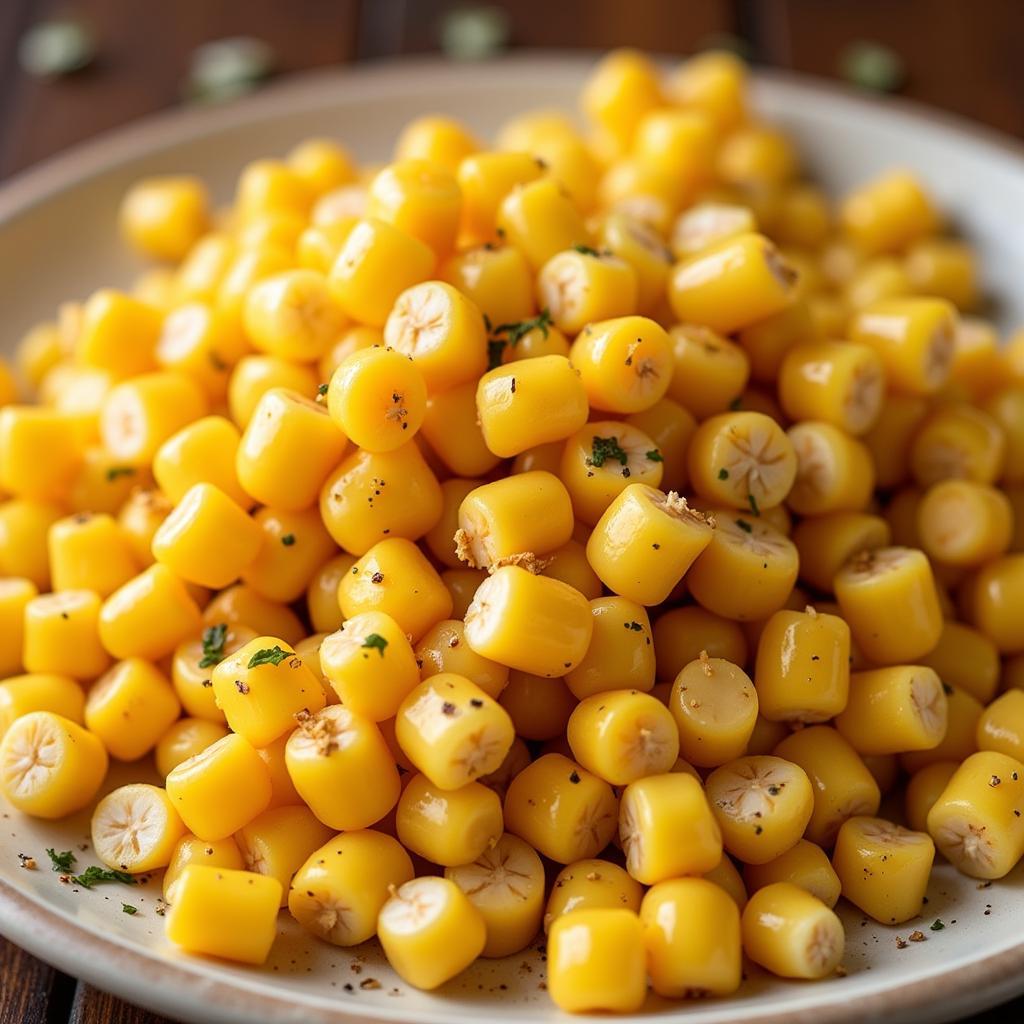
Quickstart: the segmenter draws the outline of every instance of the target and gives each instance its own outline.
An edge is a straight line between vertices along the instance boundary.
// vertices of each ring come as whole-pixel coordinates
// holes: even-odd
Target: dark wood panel
[[[74,983],[68,979],[63,979],[52,969],[0,937],[0,1024],[49,1024],[53,1021],[62,1021],[67,1019],[67,1008]]]
[[[166,1018],[158,1016],[116,998],[91,986],[79,983],[70,1014],[69,1024],[173,1024]]]

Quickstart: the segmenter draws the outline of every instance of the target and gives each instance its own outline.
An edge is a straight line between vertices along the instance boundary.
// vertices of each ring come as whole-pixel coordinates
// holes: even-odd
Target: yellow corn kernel
[[[403,291],[429,277],[435,262],[435,255],[428,245],[397,227],[378,218],[367,218],[358,222],[348,235],[329,274],[328,279],[332,293],[347,315],[362,323],[376,327],[383,327],[395,302]]]
[[[969,310],[976,305],[978,297],[977,269],[973,250],[962,242],[949,239],[925,239],[914,244],[906,253],[905,262],[906,273],[915,294],[935,296],[946,299],[962,310]]]
[[[0,741],[0,791],[15,808],[30,816],[48,819],[60,818],[80,810],[92,802],[106,775],[108,760],[103,743],[80,725],[51,711],[37,710],[22,714],[6,730]]]
[[[45,322],[36,325],[20,338],[15,349],[15,365],[22,378],[33,389],[37,389],[48,372],[63,359],[67,348],[57,323]]]
[[[830,332],[819,329],[814,320],[809,299],[798,297],[782,310],[747,326],[739,331],[737,339],[749,358],[751,379],[764,385],[775,385],[784,358],[789,349],[795,345],[812,342]],[[753,396],[746,393],[741,398],[740,407],[768,412],[776,418],[784,419],[781,408],[770,399],[774,408],[769,409],[761,408],[765,401],[763,396],[758,404],[753,404]]]
[[[396,162],[386,166],[370,181],[366,215],[388,223],[430,247],[437,257],[444,257],[453,250],[460,219],[461,195],[454,171],[424,159],[401,158]]]
[[[849,280],[845,282],[842,292],[846,307],[852,312],[857,312],[879,301],[904,298],[915,293],[902,262],[894,256],[879,256],[865,261],[854,270]]]
[[[672,682],[687,664],[699,658],[701,651],[705,649],[711,657],[742,665],[746,664],[748,647],[742,629],[735,623],[697,606],[673,608],[659,616],[654,625],[653,636],[657,662],[657,679]]]
[[[650,59],[635,50],[621,48],[606,54],[591,71],[581,93],[581,106],[588,118],[615,138],[617,144],[624,150],[630,145],[637,128],[644,116],[663,104],[659,72]]]
[[[61,592],[33,597],[24,604],[24,624],[22,661],[25,671],[32,673],[53,673],[67,675],[79,680],[90,680],[103,673],[110,664],[110,658],[101,641],[100,598],[90,590],[67,590]]]
[[[746,117],[747,66],[731,52],[711,50],[686,59],[675,71],[670,82],[670,94],[684,109],[696,109],[706,114],[722,130],[728,130]]]
[[[169,796],[188,829],[202,840],[220,840],[232,835],[266,809],[270,803],[272,791],[270,772],[257,751],[241,735],[229,734],[178,765],[167,775],[165,784]]]
[[[421,989],[434,989],[459,973],[481,954],[486,943],[486,927],[483,916],[455,883],[447,879],[427,876],[407,881],[396,889],[380,910],[377,922],[377,934],[390,964],[407,983]]]
[[[157,769],[161,776],[165,777],[177,766],[205,749],[228,734],[228,730],[223,724],[202,718],[182,718],[171,725],[160,738],[155,748],[155,758]]]
[[[904,805],[906,818],[911,828],[919,832],[927,832],[927,815],[938,799],[959,767],[959,762],[948,760],[932,762],[914,771],[907,783],[905,790]]]
[[[760,889],[751,897],[742,915],[743,950],[747,957],[778,976],[788,978],[819,979],[832,973],[839,964],[844,951],[845,937],[842,923],[833,911],[808,891],[788,882],[775,882]]]
[[[695,431],[688,450],[688,470],[691,484],[702,498],[723,505],[751,511],[756,515],[781,503],[789,494],[797,474],[798,464],[792,443],[779,425],[770,416],[757,412],[725,412],[705,420]]]
[[[177,842],[163,877],[162,891],[164,900],[169,905],[174,903],[179,882],[182,874],[187,867],[194,864],[219,869],[239,870],[243,868],[242,858],[234,839],[229,838],[213,841],[206,841],[187,833]]]
[[[181,706],[169,680],[156,666],[140,658],[131,658],[117,664],[96,681],[88,693],[84,710],[85,722],[90,731],[101,739],[110,755],[121,761],[135,761],[152,749],[180,715]]]
[[[516,362],[487,372],[481,377],[476,394],[477,411],[486,444],[493,453],[503,458],[511,457],[538,445],[567,438],[586,423],[588,412],[587,392],[578,372],[565,356],[549,355]]]
[[[588,235],[581,215],[562,185],[555,178],[548,177],[514,186],[506,195],[499,206],[496,225],[497,233],[508,243],[521,250],[533,270],[537,271],[556,253],[589,242]]]
[[[1001,471],[1000,480],[1005,484],[1018,484],[1024,481],[1024,388],[1018,387],[1003,390],[991,395],[984,404],[984,410],[1000,427],[1005,438],[1006,451]]]
[[[912,773],[937,762],[955,760],[959,762],[978,750],[976,735],[978,723],[983,711],[981,703],[967,691],[944,684],[947,707],[947,730],[942,740],[930,749],[901,753],[900,758],[901,765],[905,771]]]
[[[256,747],[263,747],[294,727],[296,715],[302,712],[315,713],[324,706],[323,692],[313,672],[283,641],[271,636],[257,636],[214,666],[211,677],[218,706],[222,709],[232,730],[243,736]]]
[[[682,260],[698,254],[721,242],[742,235],[757,231],[757,223],[753,212],[748,206],[714,201],[702,201],[684,210],[675,221],[671,229],[670,248],[676,258]]]
[[[539,306],[548,310],[558,329],[570,335],[578,334],[589,323],[630,314],[637,308],[637,284],[636,273],[631,265],[614,254],[580,247],[558,252],[545,263],[538,273],[536,287]]]
[[[1019,760],[1024,756],[1024,691],[1015,688],[1008,690],[993,701],[984,709],[977,723],[976,732],[978,747],[982,750],[996,751]]]
[[[11,675],[0,681],[0,739],[19,717],[32,712],[43,711],[52,713],[79,725],[83,723],[85,694],[80,684],[69,676],[50,673],[31,673],[22,675]]]
[[[1024,554],[1011,554],[996,559],[982,567],[971,581],[965,599],[966,618],[995,644],[1001,654],[1012,655],[1024,651],[1024,639],[1019,628],[1019,611],[1024,593]]]
[[[315,502],[317,494],[331,469],[336,466],[346,446],[346,440],[323,406],[294,391],[275,387],[262,395],[243,434],[237,452],[236,466],[239,483],[252,498],[281,510],[295,511],[307,508]]]
[[[205,187],[199,179],[190,176],[144,178],[131,187],[123,198],[119,213],[119,222],[122,235],[141,253],[154,258],[175,262],[180,261],[209,227],[209,198]]]
[[[313,197],[309,187],[294,167],[279,160],[262,159],[247,163],[239,177],[235,200],[236,211],[244,220],[266,212],[288,211],[306,214]]]
[[[552,923],[560,917],[586,909],[609,908],[627,909],[639,913],[644,892],[642,886],[621,867],[614,863],[599,859],[582,859],[569,864],[558,873],[549,895],[544,914],[544,931],[548,931]]]
[[[441,620],[425,634],[415,648],[415,658],[419,668],[420,679],[425,680],[440,673],[453,673],[464,677],[478,686],[496,700],[509,682],[509,668],[475,653],[465,640],[465,625],[460,619]]]
[[[419,160],[428,161],[454,173],[461,163],[479,150],[481,145],[465,125],[453,118],[431,115],[417,118],[405,125],[395,145],[395,160]]]
[[[338,631],[325,638],[320,648],[320,665],[341,702],[357,714],[378,722],[394,717],[404,699],[420,683],[420,673],[411,644],[394,619],[381,611],[369,611],[347,619]]]
[[[560,677],[573,670],[585,656],[593,632],[593,622],[588,602],[577,590],[559,580],[536,575],[517,565],[504,565],[481,583],[465,616],[465,639],[476,653],[515,669],[545,677]]]
[[[561,864],[570,864],[581,859],[594,857],[608,844],[616,830],[618,800],[612,787],[561,754],[552,753],[543,755],[520,772],[511,782],[504,803],[505,826],[543,855]]]
[[[118,385],[112,389],[103,404],[100,414],[100,427],[103,443],[109,452],[125,465],[139,467],[150,463],[163,443],[183,427],[204,415],[207,410],[207,396],[192,379],[178,372],[165,371],[141,375]]]
[[[209,232],[197,241],[176,269],[175,289],[182,302],[198,301],[212,302],[216,296],[218,289],[236,254],[235,242],[224,233]]]
[[[226,393],[232,369],[250,349],[239,325],[222,311],[200,302],[191,302],[174,309],[165,317],[155,349],[155,360],[163,370],[181,372],[196,381],[211,399],[222,399]]]
[[[630,1013],[639,1010],[646,996],[647,970],[643,925],[635,912],[619,908],[581,909],[570,915],[559,917],[552,924],[548,939],[548,991],[558,1009],[574,1013],[605,1011]]]
[[[759,517],[737,516],[734,510],[720,510],[713,513],[716,525],[710,542],[694,563],[686,578],[690,591],[696,600],[708,610],[723,617],[743,621],[755,621],[764,619],[784,607],[798,575],[798,556],[796,547],[788,538]],[[743,580],[743,587],[736,587],[736,580]]]
[[[964,404],[939,405],[918,429],[910,446],[909,465],[912,475],[920,486],[928,486],[952,478],[966,479],[985,484],[993,484],[1000,477],[1006,454],[1006,435],[996,420],[980,409]]]
[[[585,546],[577,540],[571,540],[542,559],[540,574],[563,582],[573,587],[589,600],[594,600],[603,593],[601,582],[592,569],[587,558]]]
[[[791,734],[775,747],[773,754],[800,766],[811,780],[814,797],[814,807],[805,835],[808,840],[822,846],[831,846],[842,822],[855,815],[875,815],[880,801],[880,791],[877,783],[855,750],[839,732],[829,726],[813,726]]]
[[[136,783],[118,787],[101,799],[92,814],[91,827],[92,846],[97,857],[110,868],[131,873],[142,873],[165,867],[170,863],[176,847],[186,830],[167,792],[157,786]]]
[[[338,601],[338,592],[341,579],[350,571],[356,560],[354,556],[343,553],[330,558],[320,566],[310,579],[306,591],[306,604],[312,626],[319,632],[333,632],[341,627],[343,618]]]
[[[362,612],[379,611],[390,614],[414,644],[436,623],[451,616],[452,599],[436,571],[419,549],[410,541],[397,537],[379,541],[360,558],[342,580],[339,589],[339,600],[344,618],[350,618]]]
[[[727,184],[749,187],[777,187],[787,184],[798,172],[798,157],[790,140],[781,132],[768,126],[752,123],[738,128],[723,140],[717,156],[717,169],[719,177]]]
[[[365,213],[368,197],[363,183],[354,182],[335,188],[318,198],[314,204],[311,212],[310,223],[314,226],[320,227],[329,226],[343,220],[361,217]]]
[[[25,610],[29,603],[38,597],[38,588],[31,580],[21,577],[6,577],[0,578],[0,679],[5,679],[21,671],[23,666],[25,623]]]
[[[250,872],[193,863],[185,867],[177,881],[175,901],[166,914],[167,939],[189,952],[215,956],[244,963],[261,964],[265,962],[277,933],[277,917],[283,890],[277,879]]]
[[[74,352],[78,362],[105,370],[118,380],[156,369],[155,350],[161,330],[161,314],[157,309],[126,294],[112,289],[104,289],[93,293],[82,308],[80,328],[74,343]]]
[[[624,212],[611,212],[604,219],[600,229],[600,241],[603,247],[630,266],[634,272],[636,287],[636,300],[629,312],[635,311],[649,316],[663,299],[665,284],[671,263],[671,255],[658,233],[641,220]]]
[[[811,516],[844,511],[860,511],[868,505],[874,489],[874,471],[869,448],[829,422],[805,421],[790,427],[787,434],[796,456],[796,478],[786,498],[789,508],[800,515]]]
[[[521,250],[511,246],[496,247],[486,245],[457,254],[440,266],[438,278],[454,286],[476,305],[493,325],[517,323],[530,317],[534,311],[534,276]]]
[[[919,181],[910,171],[892,170],[852,191],[844,200],[840,209],[840,217],[843,228],[859,248],[869,253],[899,250],[934,232],[938,225],[938,217],[931,200]]]
[[[579,700],[608,691],[628,688],[632,690],[649,691],[655,683],[655,651],[650,623],[646,609],[629,599],[613,596],[590,600],[590,607],[593,623],[592,637],[583,661],[566,675],[565,682],[572,693]]]
[[[267,391],[276,388],[298,393],[306,398],[316,397],[318,388],[317,377],[309,367],[299,365],[277,357],[262,355],[249,355],[242,358],[231,373],[228,390],[228,403],[231,417],[243,432],[252,420],[261,398]]]
[[[716,867],[722,856],[721,832],[698,780],[686,773],[677,773],[650,776],[632,783],[623,792],[618,818],[619,836],[626,858],[626,866],[631,876],[647,886],[686,874],[700,874]]]
[[[508,712],[517,736],[527,740],[546,741],[564,737],[567,724],[577,702],[562,680],[547,678],[513,670],[500,696],[501,706]],[[565,753],[569,752],[566,744]]]
[[[152,545],[154,557],[184,580],[213,588],[222,588],[236,580],[253,562],[265,541],[259,525],[226,494],[213,484],[197,482],[184,496],[154,534]]]
[[[9,405],[0,408],[0,488],[19,498],[45,501],[64,498],[68,493],[82,462],[82,447],[72,416],[42,407]]]
[[[1013,527],[1013,511],[1009,500],[1003,492],[989,485],[969,480],[946,479],[932,485],[922,498],[917,511],[918,529],[922,547],[929,556],[944,564],[969,568],[976,567],[1005,553],[1011,543]]]
[[[329,273],[352,229],[358,221],[358,217],[354,215],[341,216],[327,223],[305,227],[296,242],[296,253],[299,266],[325,275]]]
[[[84,449],[82,462],[66,497],[68,506],[75,511],[115,514],[128,503],[133,493],[141,493],[143,488],[150,483],[148,472],[133,467],[123,466],[100,446],[92,446]]]
[[[203,612],[203,622],[207,625],[226,623],[232,626],[244,626],[259,634],[279,637],[287,643],[297,643],[306,633],[299,619],[291,609],[262,597],[242,583],[223,591],[208,604]]]
[[[714,531],[708,517],[690,508],[676,492],[666,493],[642,484],[630,484],[616,497],[601,516],[587,542],[587,557],[597,575],[614,593],[643,605],[655,605],[664,601],[712,541]]]
[[[449,568],[461,568],[463,563],[456,553],[455,534],[458,528],[459,508],[466,497],[482,484],[482,480],[456,477],[440,483],[443,509],[441,517],[424,538],[428,550],[437,562]]]
[[[702,324],[721,333],[730,333],[783,310],[791,301],[797,276],[769,240],[755,232],[724,239],[676,265],[669,278],[668,295],[673,312],[681,322]]]
[[[160,525],[173,509],[173,503],[158,489],[143,486],[132,491],[121,506],[118,515],[118,524],[129,543],[137,562],[144,566],[151,566],[155,561],[152,552],[152,539]],[[131,469],[133,474],[139,471]],[[127,470],[131,467],[122,467]]]
[[[750,370],[749,358],[742,348],[714,331],[698,324],[680,324],[671,328],[669,335],[674,367],[668,393],[670,397],[681,404],[700,421],[725,411],[746,386]]]
[[[719,996],[729,995],[738,989],[741,978],[741,953],[740,912],[731,896],[717,885],[702,878],[683,878],[659,882],[645,894],[640,912],[647,958],[647,970],[653,989],[658,995],[669,998],[682,998],[699,992]]]
[[[747,894],[743,879],[733,862],[728,855],[723,853],[722,857],[716,867],[703,873],[702,877],[722,889],[735,904],[740,911],[745,907],[747,900]],[[684,770],[688,767],[690,771],[696,771],[690,766],[676,768],[675,770]],[[679,763],[685,766],[685,762]]]
[[[263,597],[286,604],[296,601],[306,590],[307,584],[316,570],[337,548],[324,526],[317,509],[313,508],[298,512],[261,508],[253,515],[252,522],[262,533],[262,543],[256,556],[241,573],[243,582]]]
[[[501,460],[488,449],[480,426],[477,420],[476,399],[476,381],[470,381],[429,397],[419,439],[426,441],[432,453],[443,467],[460,476],[482,476],[496,467]],[[450,541],[455,529],[454,525],[446,540]]]
[[[882,517],[862,512],[835,512],[803,519],[794,529],[792,539],[798,550],[800,562],[799,573],[802,581],[823,592],[831,592],[835,575],[849,559],[861,553],[889,546],[892,540],[892,533],[888,523]]]
[[[221,416],[208,416],[191,423],[165,441],[154,457],[153,474],[161,490],[173,503],[178,503],[195,483],[206,482],[215,485],[244,510],[250,508],[254,501],[241,488],[236,473],[236,455],[240,439],[238,428],[229,420]]]
[[[532,181],[542,176],[545,167],[540,160],[524,152],[482,152],[469,155],[458,164],[456,176],[462,200],[459,234],[461,239],[473,245],[497,242],[496,219],[500,203],[514,186]]]
[[[464,498],[459,508],[458,529],[455,534],[456,551],[460,559],[473,568],[497,567],[526,554],[543,555],[564,545],[571,537],[574,525],[572,504],[566,486],[555,476],[542,470],[518,474],[477,487]]]
[[[393,837],[371,830],[360,830],[337,836],[312,853],[296,873],[287,896],[290,913],[301,925],[319,938],[338,946],[352,946],[367,940],[377,932],[377,916],[393,888],[402,885],[413,877],[413,867],[408,855]]]
[[[314,194],[320,195],[349,184],[356,179],[357,170],[352,158],[341,145],[329,138],[311,138],[294,147],[287,156],[287,164]]]
[[[939,851],[959,870],[972,877],[987,879],[1001,878],[1015,866],[1024,852],[1024,819],[1018,813],[1024,785],[1024,765],[1014,758],[996,751],[983,751],[970,755],[957,769],[927,815],[927,828]]]
[[[631,415],[623,422],[637,428],[651,438],[654,443],[654,448],[661,456],[661,463],[663,470],[662,481],[669,490],[681,491],[688,483],[687,452],[693,434],[696,428],[696,420],[686,408],[669,398],[665,398],[648,409]]]
[[[285,753],[289,734],[284,734],[266,747],[257,749],[257,754],[264,765],[270,779],[271,787],[271,798],[265,809],[302,804],[302,800],[295,788],[288,772]]]
[[[749,889],[756,891],[778,882],[790,883],[805,890],[829,907],[834,907],[839,898],[841,890],[840,880],[827,855],[821,847],[801,838],[794,846],[774,859],[764,863],[744,865],[743,877]]]
[[[399,538],[418,539],[436,525],[443,512],[443,496],[436,477],[425,461],[415,442],[410,442],[393,451],[373,453],[358,449],[343,460],[324,482],[320,494],[320,511],[324,524],[334,540],[350,553],[363,556],[376,544]]]
[[[502,808],[498,794],[477,782],[471,782],[455,790],[444,790],[433,785],[425,775],[417,774],[407,783],[398,803],[396,821],[398,838],[407,850],[433,863],[448,867],[471,863],[495,845],[502,834]]]
[[[849,329],[850,340],[873,348],[884,364],[887,381],[894,391],[915,395],[933,394],[945,385],[951,372],[955,341],[956,314],[952,306],[944,300],[924,297],[910,297],[881,300],[861,310],[853,317]]]
[[[490,958],[507,956],[522,950],[531,943],[539,931],[544,907],[544,867],[539,857],[530,846],[514,835],[505,833],[472,861],[445,868],[445,878],[453,882],[465,893],[484,919],[487,939],[481,955]]]

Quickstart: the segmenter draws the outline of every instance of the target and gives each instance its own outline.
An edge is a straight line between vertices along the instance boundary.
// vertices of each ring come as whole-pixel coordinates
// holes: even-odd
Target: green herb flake
[[[138,912],[138,908],[132,905],[122,903],[122,912],[130,916],[135,916]]]
[[[940,931],[944,929],[945,925],[941,919],[936,919],[930,926],[930,930],[935,931]]]
[[[488,340],[488,370],[492,370],[497,368],[502,365],[502,361],[503,355],[507,342],[500,339]]]
[[[109,466],[105,473],[105,478],[107,482],[113,482],[121,477],[128,476],[134,476],[136,471],[133,467],[127,466]]]
[[[753,515],[759,517],[760,515],[760,510],[756,498],[752,493],[748,493],[748,501]]]
[[[293,532],[283,535],[280,539],[282,544],[287,547],[293,546],[296,542],[296,538]]]
[[[660,451],[655,449],[646,452],[646,458],[650,461],[660,463],[664,461],[663,457]]]
[[[554,323],[549,309],[545,307],[536,318],[503,324],[499,325],[492,330],[495,335],[505,334],[509,345],[515,346],[526,334],[535,329],[541,331],[543,338],[548,338],[549,329]]]
[[[723,467],[719,470],[718,475],[718,479],[723,481],[729,479],[729,470]]]
[[[581,254],[596,257],[600,257],[600,252],[596,249],[592,247],[580,244],[576,244],[572,246],[573,250]]]
[[[750,523],[743,519],[735,520],[737,526],[742,530],[747,533],[752,533],[753,529]]]
[[[226,623],[220,623],[204,629],[202,636],[202,646],[203,656],[199,663],[198,668],[207,668],[217,665],[224,657],[224,646],[226,639],[228,628]]]
[[[612,459],[616,460],[624,467],[628,462],[628,454],[621,448],[617,437],[600,437],[595,435],[592,439],[592,452],[588,461],[592,466],[602,467],[607,460]]]
[[[117,882],[129,885],[137,884],[136,879],[130,874],[124,871],[101,868],[97,866],[90,866],[80,875],[71,877],[71,882],[90,890],[97,884]]]
[[[329,385],[325,383],[318,384],[317,394],[319,398],[328,395]]]
[[[74,869],[76,858],[73,852],[69,850],[57,853],[54,848],[47,848],[46,852],[51,862],[52,870],[59,873],[68,874]]]
[[[361,646],[362,648],[377,649],[381,657],[383,658],[385,650],[388,645],[388,640],[379,634],[375,633],[371,633],[366,636]]]
[[[293,656],[293,652],[283,650],[278,644],[272,648],[259,650],[253,654],[248,663],[247,667],[251,669],[257,667],[269,664],[277,666],[286,659]]]

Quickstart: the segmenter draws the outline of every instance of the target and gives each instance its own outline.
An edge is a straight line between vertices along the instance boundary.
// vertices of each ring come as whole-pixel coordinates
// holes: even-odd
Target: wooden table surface
[[[369,58],[437,50],[441,19],[457,3],[441,0],[171,0],[144,4],[133,0],[0,0],[0,179],[96,133],[180,102],[191,53],[202,42],[242,34],[264,39],[273,46],[279,73]],[[701,0],[485,0],[486,5],[506,10],[511,47],[603,48],[625,44],[662,52],[688,53],[724,36],[741,42],[751,60],[837,78],[843,55],[856,42],[878,43],[898,53],[906,74],[900,92],[1024,138],[1024,3],[1014,0]],[[0,938],[0,1024],[160,1024],[164,1020],[63,975]],[[16,56],[18,40],[34,22],[66,10],[85,17],[95,30],[100,52],[92,68],[67,78],[43,82],[23,74]],[[1024,1001],[972,1018],[975,1024],[1022,1018]]]

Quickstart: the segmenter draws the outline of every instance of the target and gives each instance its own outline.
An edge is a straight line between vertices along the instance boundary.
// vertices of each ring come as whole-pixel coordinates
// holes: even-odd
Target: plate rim
[[[543,74],[574,73],[601,56],[599,51],[546,51],[522,50],[489,62],[457,63],[433,57],[376,60],[288,75],[257,93],[216,107],[175,109],[149,115],[76,144],[0,182],[0,228],[77,185],[143,157],[157,155],[181,143],[192,142],[302,106],[308,110],[335,102],[339,83],[363,90],[404,89],[413,74],[425,85],[493,74],[495,67],[521,74],[527,67]],[[134,1002],[135,988],[145,986],[146,1006],[171,1017],[181,1016],[227,1024],[243,1019],[303,1020],[315,1024],[376,1024],[411,1020],[403,1013],[296,1004],[288,995],[251,990],[241,983],[199,976],[181,963],[140,951],[126,941],[100,936],[0,878],[0,934],[45,962],[106,991],[123,994],[125,977],[133,977],[133,993],[123,997]],[[758,1024],[845,1024],[878,1013],[907,1016],[926,1009],[933,1020],[946,1020],[968,1009],[977,1011],[1024,992],[1024,938],[1012,947],[949,971],[846,1001],[789,1010],[758,1010],[755,1003],[743,1003],[736,1018]],[[956,135],[969,145],[1014,159],[1024,176],[1024,146],[1008,135],[902,97],[866,95],[841,84],[785,71],[755,69],[754,85],[817,93],[866,112],[879,110]],[[656,1019],[685,1021],[685,1013]]]

